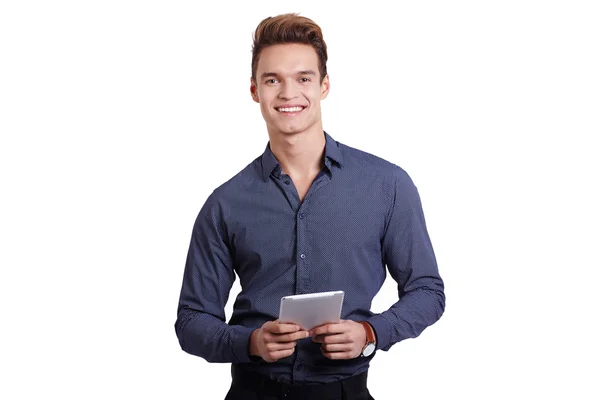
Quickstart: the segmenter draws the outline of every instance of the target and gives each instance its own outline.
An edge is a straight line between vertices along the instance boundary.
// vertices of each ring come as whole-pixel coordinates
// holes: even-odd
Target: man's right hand
[[[250,340],[250,354],[254,356],[258,356],[269,362],[274,362],[282,358],[288,357],[294,353],[296,342],[301,339],[308,337],[308,332],[301,329],[297,324],[278,323],[277,321],[269,321],[262,325],[262,327],[252,332]]]

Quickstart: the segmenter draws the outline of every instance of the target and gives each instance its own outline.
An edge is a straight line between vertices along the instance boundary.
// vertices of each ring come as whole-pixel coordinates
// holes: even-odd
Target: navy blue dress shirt
[[[445,306],[444,288],[427,230],[417,189],[405,171],[390,162],[335,141],[326,133],[324,167],[301,202],[291,178],[283,173],[268,144],[263,154],[211,194],[200,211],[194,226],[185,268],[175,328],[182,350],[213,362],[231,362],[283,382],[330,382],[366,371],[372,356],[346,360],[331,360],[322,355],[319,344],[309,338],[299,341],[293,355],[271,363],[249,355],[249,339],[252,332],[267,321],[277,319],[281,297],[287,295],[342,290],[346,293],[341,313],[343,319],[368,321],[376,331],[377,349],[387,350],[401,340],[415,337],[441,317]],[[371,303],[386,278],[386,269],[398,285],[398,301],[380,314],[371,313]],[[240,278],[241,291],[236,298],[231,319],[226,324],[224,308],[236,275]]]

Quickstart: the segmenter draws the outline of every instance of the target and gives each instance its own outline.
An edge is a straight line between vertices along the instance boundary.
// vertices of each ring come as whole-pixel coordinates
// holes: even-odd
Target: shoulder
[[[240,201],[260,180],[260,172],[261,170],[260,157],[258,157],[233,176],[228,179],[213,190],[206,199],[200,210],[197,220],[197,224],[207,222],[220,224],[236,209]]]
[[[246,192],[250,189],[262,183],[261,172],[261,157],[259,156],[240,171],[220,185],[216,187],[210,197],[214,201],[220,202],[221,201],[237,197]]]
[[[339,147],[343,156],[343,162],[344,168],[348,168],[351,173],[365,173],[369,175],[373,175],[386,177],[392,182],[405,182],[410,181],[410,176],[403,168],[396,164],[378,156],[356,148],[338,142]]]

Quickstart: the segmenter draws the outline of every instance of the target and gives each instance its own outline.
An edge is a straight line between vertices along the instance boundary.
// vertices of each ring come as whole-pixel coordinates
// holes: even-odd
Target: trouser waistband
[[[232,371],[233,385],[238,385],[262,394],[264,396],[283,397],[291,399],[305,399],[334,396],[341,398],[343,393],[360,392],[366,391],[367,385],[367,372],[362,373],[345,379],[333,382],[321,384],[300,384],[296,383],[292,384],[288,383],[278,382],[258,373],[246,370],[232,363]]]

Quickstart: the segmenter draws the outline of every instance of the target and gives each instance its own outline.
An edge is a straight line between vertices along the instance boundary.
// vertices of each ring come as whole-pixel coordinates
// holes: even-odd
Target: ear
[[[321,84],[321,95],[320,99],[322,100],[326,98],[328,94],[330,89],[330,84],[329,77],[330,76],[326,75],[323,80]]]
[[[257,87],[256,83],[253,78],[249,79],[251,80],[250,90],[252,98],[255,102],[259,103],[259,98],[257,92]]]

